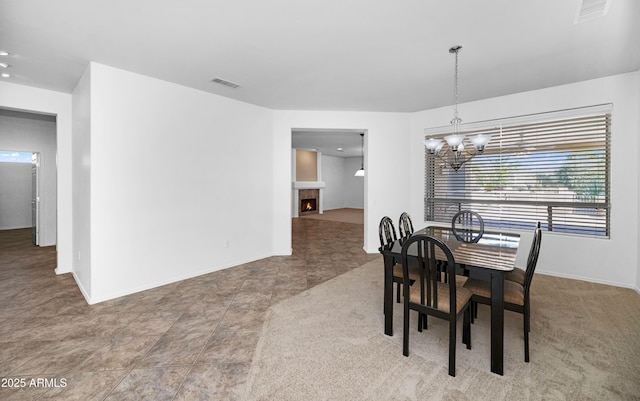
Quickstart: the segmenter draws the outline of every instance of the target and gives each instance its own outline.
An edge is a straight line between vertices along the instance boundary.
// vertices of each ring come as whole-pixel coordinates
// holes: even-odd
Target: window
[[[530,229],[539,221],[546,231],[608,238],[610,233],[610,145],[611,105],[588,108],[473,124],[473,128],[463,129],[463,134],[469,136],[481,133],[493,135],[483,154],[474,157],[456,172],[425,149],[425,220],[449,223],[453,215],[461,209],[470,209],[481,214],[487,227]],[[448,134],[445,128],[425,130],[426,138],[442,138]]]
[[[32,152],[20,152],[0,150],[0,162],[28,163],[32,163]]]

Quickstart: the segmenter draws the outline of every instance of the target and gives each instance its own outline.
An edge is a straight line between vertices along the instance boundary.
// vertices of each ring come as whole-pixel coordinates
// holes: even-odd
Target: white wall
[[[324,210],[328,210],[342,208],[364,208],[364,181],[363,177],[354,177],[354,172],[360,168],[362,159],[360,158],[345,158],[322,155],[322,178],[326,185],[324,192]]]
[[[359,170],[362,164],[362,158],[344,158],[344,186],[342,191],[344,202],[344,207],[349,208],[356,208],[360,209],[364,208],[364,177],[357,177],[353,174],[358,170]]]
[[[411,118],[409,114],[401,113],[335,112],[325,111],[274,111],[273,145],[272,149],[274,168],[272,180],[274,190],[273,208],[274,223],[273,232],[273,249],[276,254],[290,254],[291,250],[291,132],[292,128],[301,129],[309,128],[328,129],[358,129],[367,130],[365,137],[365,166],[366,175],[364,179],[365,236],[364,247],[367,252],[376,253],[379,246],[377,229],[379,221],[384,215],[397,216],[410,205],[410,198],[395,195],[399,193],[410,194],[410,176],[404,173],[409,168],[410,126]],[[394,166],[389,166],[389,155],[394,155]]]
[[[4,82],[0,82],[0,108],[56,115],[56,155],[51,155],[57,164],[56,173],[57,190],[56,194],[57,214],[56,218],[57,234],[55,238],[57,253],[57,266],[55,271],[59,274],[71,272],[73,263],[72,258],[72,188],[71,179],[72,175],[71,154],[71,95]]]
[[[74,276],[80,288],[86,299],[92,299],[91,266],[91,178],[91,69],[88,65],[86,70],[74,89],[72,102],[73,118],[72,136],[73,154],[73,197],[74,201],[73,216],[73,242]]]
[[[544,233],[537,272],[627,287],[638,286],[638,241],[639,237],[638,190],[639,174],[638,155],[640,130],[638,117],[639,103],[639,73],[636,72],[512,95],[459,105],[459,113],[466,123],[608,103],[613,103],[612,126],[611,239],[599,239]],[[411,212],[414,219],[420,221],[423,216],[424,165],[423,128],[447,126],[452,114],[452,107],[447,107],[416,113],[412,116],[411,161]],[[521,264],[525,262],[531,235],[527,234],[523,239],[524,249],[517,257]]]
[[[343,195],[344,181],[344,158],[323,155],[321,156],[322,172],[322,179],[326,186],[323,191],[323,210],[329,210],[336,209],[345,207]]]
[[[637,94],[638,98],[636,108],[636,113],[638,120],[638,135],[640,138],[640,77],[636,79]],[[636,280],[636,291],[640,293],[640,247],[637,247],[636,264],[637,269]],[[640,200],[640,162],[637,167],[637,171],[638,171],[636,183],[637,183],[636,190],[636,195]],[[637,228],[637,233],[639,239],[640,237],[640,215],[638,221],[636,224]],[[640,141],[638,141],[638,146],[636,149],[636,154],[640,155]],[[640,76],[640,69],[636,74],[636,76]]]
[[[91,187],[90,191],[91,235],[91,302],[96,302],[272,255],[273,211],[273,154],[268,150],[272,148],[273,112],[263,108],[91,62],[91,102],[90,109]],[[285,156],[287,168],[286,177],[290,177],[290,142]],[[255,196],[261,197],[261,205],[256,207]],[[289,201],[283,206],[288,215]],[[288,197],[291,183],[287,179]]]
[[[31,206],[32,194],[32,168],[30,163],[0,162],[0,230],[24,228],[32,227],[32,210]]]

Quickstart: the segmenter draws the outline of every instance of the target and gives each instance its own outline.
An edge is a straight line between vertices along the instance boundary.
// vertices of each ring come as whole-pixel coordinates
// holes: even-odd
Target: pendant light
[[[465,146],[464,141],[467,139],[464,134],[460,132],[460,125],[462,121],[458,114],[458,55],[462,47],[458,45],[450,48],[448,53],[455,54],[454,95],[454,118],[450,121],[452,125],[452,133],[444,138],[445,142],[439,138],[429,138],[425,139],[424,143],[430,155],[433,155],[441,159],[445,164],[450,166],[454,171],[458,171],[461,167],[475,156],[483,153],[486,145],[490,142],[491,135],[487,134],[479,134],[469,138],[468,139],[473,146]]]
[[[364,176],[365,174],[364,165],[363,167],[364,159],[364,133],[360,133],[360,135],[362,138],[362,161],[361,168],[355,172],[354,176]]]

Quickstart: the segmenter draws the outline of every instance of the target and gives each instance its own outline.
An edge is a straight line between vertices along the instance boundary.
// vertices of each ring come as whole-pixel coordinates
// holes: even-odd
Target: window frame
[[[495,215],[485,220],[486,226],[502,229],[533,229],[537,221],[541,221],[544,230],[564,235],[574,235],[609,239],[611,234],[611,137],[612,103],[573,109],[476,122],[462,125],[460,132],[468,136],[478,133],[502,132],[501,138],[493,136],[484,153],[476,156],[458,172],[449,174],[463,174],[464,178],[452,176],[447,182],[447,173],[436,173],[443,163],[425,148],[424,221],[450,223],[450,215],[462,209],[470,209]],[[587,164],[584,154],[594,153],[598,171],[594,173],[584,170],[589,175],[597,176],[598,184],[603,186],[603,193],[597,193],[584,201],[585,196],[580,200],[579,193],[585,193],[574,189],[573,201],[568,201],[560,196],[543,199],[533,190],[524,191],[514,200],[514,190],[499,190],[486,197],[470,195],[467,186],[478,189],[478,179],[467,184],[472,179],[470,171],[474,168],[473,159],[487,157],[510,158],[525,150],[512,146],[503,148],[504,132],[515,128],[531,127],[529,140],[550,140],[549,150],[535,152],[541,159],[545,153],[549,159],[557,158],[561,155],[580,155],[570,162],[556,161],[553,168],[568,165],[579,168]],[[536,127],[576,120],[585,120],[591,118],[598,119],[600,132],[592,138],[578,130],[566,136],[567,143],[557,138],[539,139],[536,135]],[[424,138],[443,138],[451,133],[451,126],[424,129]],[[515,175],[526,170],[530,176],[536,173],[535,168],[528,170],[524,168]],[[504,194],[504,199],[496,199],[496,195]],[[490,171],[485,160],[484,171]],[[500,141],[497,154],[495,141]],[[546,216],[539,210],[546,207]],[[549,186],[541,191],[550,190],[554,186]],[[442,190],[443,183],[447,183],[446,190]],[[556,221],[565,221],[562,226]],[[540,137],[544,137],[544,133],[540,131]],[[463,183],[452,184],[456,180]],[[459,196],[451,196],[454,191]],[[493,148],[488,148],[494,141]],[[562,216],[569,221],[561,220]],[[561,188],[556,181],[557,188]]]

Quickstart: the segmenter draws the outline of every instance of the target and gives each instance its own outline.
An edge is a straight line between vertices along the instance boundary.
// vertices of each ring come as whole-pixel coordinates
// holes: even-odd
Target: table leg
[[[392,256],[384,255],[384,304],[385,326],[385,334],[391,336],[393,335],[393,266],[394,262]]]
[[[495,271],[491,273],[491,371],[496,374],[503,375],[503,360],[504,338],[504,273]]]

